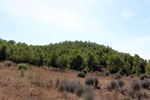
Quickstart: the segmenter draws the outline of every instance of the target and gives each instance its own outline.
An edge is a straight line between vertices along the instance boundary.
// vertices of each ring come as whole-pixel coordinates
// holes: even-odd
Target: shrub
[[[48,70],[48,67],[46,66],[44,66],[44,70]]]
[[[107,88],[110,92],[112,89],[110,84],[108,84],[107,87]]]
[[[137,91],[139,92],[136,92],[136,96],[138,100],[141,100],[143,96],[142,92],[141,91]]]
[[[76,95],[79,97],[81,97],[84,91],[84,87],[81,85],[79,85],[76,90]]]
[[[88,86],[85,86],[84,91],[82,95],[82,98],[85,100],[94,100],[95,94],[94,96],[94,92],[92,88]]]
[[[113,79],[110,83],[111,88],[113,89],[117,88],[117,85],[115,81]]]
[[[140,90],[141,88],[141,86],[140,81],[136,80],[133,80],[130,85],[131,85],[131,89],[135,92]]]
[[[69,83],[71,84],[70,85],[69,90],[71,93],[75,93],[76,90],[80,84],[78,81],[73,81]]]
[[[124,80],[120,79],[119,78],[118,83],[119,87],[122,88],[124,86],[125,82]]]
[[[46,83],[48,84],[45,84],[46,89],[47,88],[51,88],[53,83],[53,82],[54,81],[50,80]]]
[[[12,61],[8,60],[6,62],[5,60],[5,65],[9,67],[13,65],[14,63]]]
[[[97,89],[101,87],[98,87],[99,81],[97,77],[88,77],[87,79],[86,77],[85,83],[86,85],[91,86],[92,86],[96,89],[97,87]]]
[[[145,73],[148,75],[150,75],[150,64],[147,64],[145,68]]]
[[[120,79],[121,78],[121,74],[119,72],[113,75],[114,80],[115,79]]]
[[[21,74],[21,77],[24,77],[25,70],[23,69],[20,70]]]
[[[95,88],[99,89],[98,88],[99,81],[97,77],[94,78],[94,82]]]
[[[60,82],[59,78],[57,78],[56,81],[56,87],[58,87]]]
[[[144,80],[145,79],[142,75],[140,78],[140,80]]]
[[[149,78],[149,76],[145,74],[142,74],[140,77],[141,80],[144,80],[145,78]]]
[[[89,86],[93,86],[94,84],[94,80],[95,82],[94,78],[90,77],[89,77],[85,79],[85,84]]]
[[[19,68],[20,71],[22,69],[27,70],[28,68],[28,66],[26,65],[27,64],[22,63],[18,64]]]
[[[117,88],[117,83],[113,80],[107,85],[107,89],[110,91]]]
[[[126,89],[122,88],[120,88],[119,91],[122,95],[125,95]]]
[[[85,78],[86,73],[82,72],[79,72],[77,76],[83,78]]]
[[[148,80],[144,80],[140,82],[142,83],[141,84],[142,88],[149,89],[150,82]]]
[[[111,74],[109,72],[105,72],[105,76],[109,76]]]
[[[62,80],[59,85],[59,91],[64,92],[66,91],[69,92],[69,87],[70,85],[68,81],[66,80]]]
[[[129,88],[128,93],[129,96],[133,98],[135,97],[135,91],[133,91],[133,90]]]
[[[128,76],[131,78],[132,78],[136,77],[133,75]]]

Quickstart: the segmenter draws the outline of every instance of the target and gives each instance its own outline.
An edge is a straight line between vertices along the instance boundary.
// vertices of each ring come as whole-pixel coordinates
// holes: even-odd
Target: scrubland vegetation
[[[14,41],[7,41],[1,39],[0,42],[0,96],[0,100],[133,100],[150,100],[150,91],[149,93],[150,85],[150,66],[149,61],[142,59],[139,55],[131,56],[130,54],[124,53],[119,52],[107,46],[99,45],[95,43],[78,41],[73,42],[69,41],[66,41],[62,43],[51,44],[43,46],[38,46],[28,45],[24,43],[17,43]]]
[[[69,41],[62,42],[43,46],[38,46],[28,45],[24,43],[16,43],[16,42],[12,40],[8,41],[0,39],[0,61],[7,60],[13,61],[17,63],[26,63],[31,64],[37,66],[45,66],[45,69],[51,66],[54,67],[64,69],[71,69],[79,71],[87,72],[102,71],[102,69],[105,69],[111,73],[118,73],[122,75],[127,75],[127,76],[136,74],[138,76],[145,73],[149,75],[150,73],[150,66],[149,61],[145,60],[141,58],[137,54],[133,56],[127,53],[122,53],[115,50],[114,50],[108,46],[100,45],[95,43],[78,41],[73,42]],[[84,76],[82,72],[81,74],[83,76]]]
[[[149,93],[150,85],[150,76],[143,73],[140,77],[136,76],[130,77],[124,76],[120,76],[122,77],[116,79],[113,74],[109,74],[109,75],[104,72],[92,72],[88,72],[85,74],[85,78],[78,76],[78,72],[73,70],[64,70],[57,68],[52,67],[50,68],[45,69],[44,67],[37,67],[32,65],[22,64],[17,64],[13,62],[12,61],[10,66],[9,64],[10,62],[6,61],[4,62],[0,62],[0,88],[1,90],[0,95],[0,99],[3,100],[149,100],[150,98],[150,91]],[[21,67],[19,66],[25,66],[23,67],[19,68]]]

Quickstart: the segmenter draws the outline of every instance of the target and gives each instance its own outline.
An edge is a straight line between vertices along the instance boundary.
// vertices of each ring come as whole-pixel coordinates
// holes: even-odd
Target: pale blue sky
[[[150,48],[150,0],[0,0],[0,38],[8,40],[14,40],[18,42],[24,42],[28,44],[38,45],[36,44],[42,45],[46,44],[59,42],[67,40],[78,40],[95,42],[99,44],[103,44],[111,47],[116,50],[132,54],[132,55],[137,54],[146,59],[150,59],[150,52],[149,54]]]

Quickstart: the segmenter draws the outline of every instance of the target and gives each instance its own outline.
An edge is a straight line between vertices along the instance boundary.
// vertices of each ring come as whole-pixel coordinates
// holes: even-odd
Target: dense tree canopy
[[[80,70],[80,71],[86,69],[89,71],[101,71],[101,68],[105,68],[112,73],[115,73],[120,72],[127,75],[133,74],[137,74],[138,75],[147,72],[147,73],[149,72],[144,70],[149,68],[150,67],[145,68],[146,64],[147,66],[147,61],[139,57],[138,55],[132,56],[130,54],[118,52],[119,51],[114,50],[108,46],[100,45],[99,45],[95,43],[78,41],[73,42],[69,41],[67,41],[59,43],[51,44],[43,46],[38,46],[28,45],[24,43],[16,43],[14,40],[8,41],[0,39],[0,60],[11,60],[18,63],[27,63],[40,66],[44,65],[48,66],[59,67],[57,68]]]

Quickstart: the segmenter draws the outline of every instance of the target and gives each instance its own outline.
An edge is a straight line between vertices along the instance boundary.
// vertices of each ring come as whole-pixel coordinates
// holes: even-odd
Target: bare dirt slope
[[[59,72],[61,71],[56,71],[52,69],[44,70],[43,68],[35,67],[30,67],[26,72],[25,70],[23,78],[21,75],[21,71],[19,71],[17,66],[6,67],[4,63],[0,63],[0,100],[83,100],[83,99],[78,97],[74,94],[63,92],[59,92],[58,88],[56,86],[56,80],[59,79],[61,80],[66,79],[70,81],[72,80],[79,81],[83,84],[84,84],[85,78],[81,78],[77,77],[77,72],[71,71]],[[99,82],[99,86],[102,88],[99,90],[94,90],[95,95],[95,99],[93,100],[121,100],[127,97],[129,97],[121,94],[121,93],[114,91],[111,92],[106,89],[107,85],[112,79],[110,76],[106,77],[99,76],[98,78],[100,83]],[[128,84],[132,79],[127,77],[123,77],[123,78],[126,82],[125,88],[129,88]],[[92,73],[88,73],[86,77],[91,77],[96,75]]]

